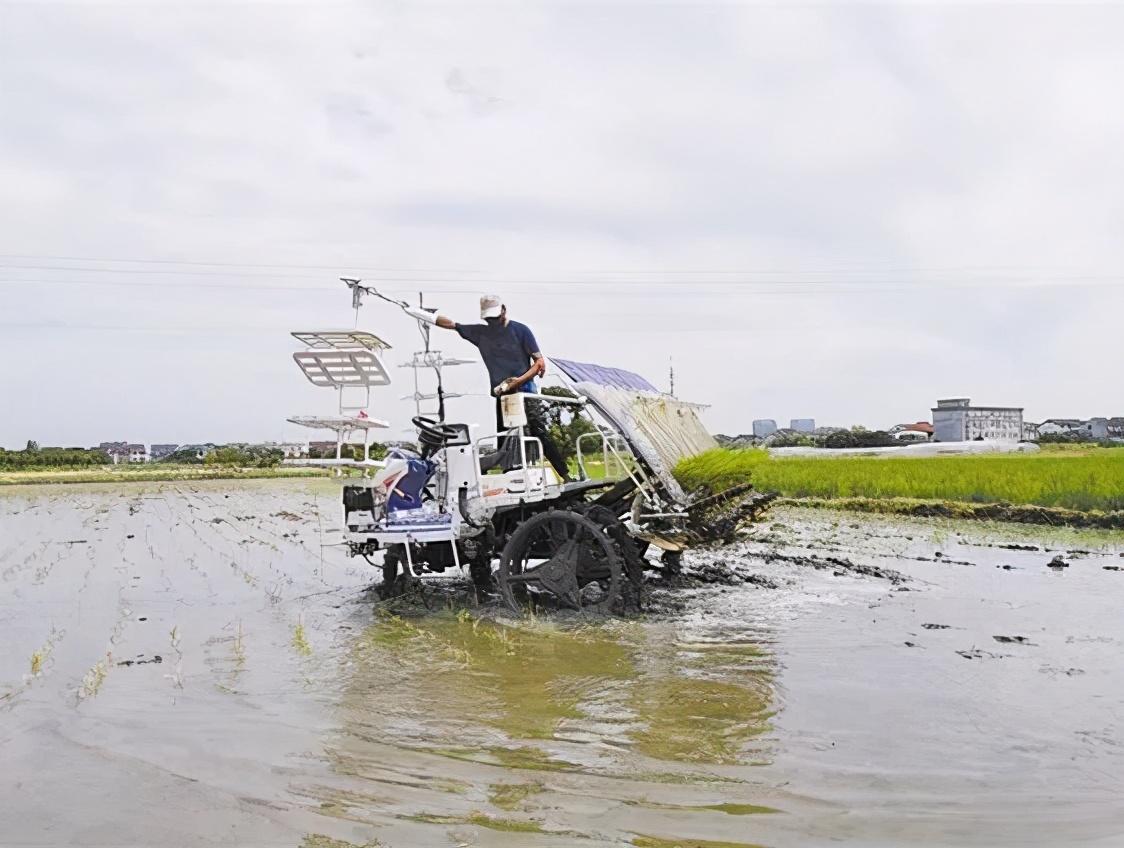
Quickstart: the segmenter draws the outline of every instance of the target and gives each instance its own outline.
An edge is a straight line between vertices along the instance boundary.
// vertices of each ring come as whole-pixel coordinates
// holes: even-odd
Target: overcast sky
[[[937,397],[969,396],[978,403],[1025,406],[1027,418],[1124,414],[1120,340],[1124,309],[1124,8],[1117,6],[743,6],[735,4],[93,3],[0,2],[0,445],[253,440],[308,437],[285,417],[333,410],[332,393],[309,386],[291,360],[291,330],[351,325],[348,295],[336,277],[353,273],[399,294],[420,289],[454,319],[474,320],[478,295],[496,291],[551,355],[632,368],[664,387],[673,356],[680,396],[713,404],[705,418],[712,432],[748,432],[753,418],[815,417],[820,424],[880,426],[926,418]],[[360,324],[393,342],[395,363],[416,348],[417,330],[394,307],[371,301]],[[394,369],[397,386],[377,392],[371,414],[392,419],[396,438],[409,418],[410,372]],[[489,388],[481,365],[449,372],[449,388],[483,394]],[[450,402],[454,418],[489,421],[485,397]],[[449,332],[438,339],[447,353],[467,356],[473,349]]]

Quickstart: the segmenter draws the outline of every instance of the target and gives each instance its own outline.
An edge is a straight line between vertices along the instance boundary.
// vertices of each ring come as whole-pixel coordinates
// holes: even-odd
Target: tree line
[[[0,468],[11,469],[20,469],[46,467],[84,467],[104,465],[110,462],[109,456],[103,450],[72,447],[50,447],[42,448],[32,439],[24,450],[13,451],[0,448]]]

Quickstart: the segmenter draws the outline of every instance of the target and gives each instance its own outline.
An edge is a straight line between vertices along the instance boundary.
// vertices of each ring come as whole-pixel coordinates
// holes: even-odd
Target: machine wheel
[[[626,579],[622,585],[620,612],[640,611],[643,607],[645,602],[643,591],[645,562],[643,555],[649,545],[632,537],[623,523],[612,510],[600,505],[593,504],[583,511],[584,515],[599,525],[612,541],[623,562]]]
[[[600,525],[578,512],[551,510],[531,517],[519,525],[504,548],[496,575],[502,597],[508,607],[517,612],[527,605],[539,604],[551,597],[555,603],[581,611],[607,612],[619,602],[622,582],[622,558],[616,546]]]

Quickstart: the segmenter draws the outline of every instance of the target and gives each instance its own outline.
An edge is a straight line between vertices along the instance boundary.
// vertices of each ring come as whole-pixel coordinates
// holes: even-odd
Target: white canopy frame
[[[295,331],[290,334],[299,340],[308,348],[313,350],[336,349],[355,349],[359,348],[375,351],[387,350],[391,349],[391,345],[373,334],[365,331],[355,330],[319,330],[315,331]]]
[[[342,446],[350,437],[353,432],[362,431],[364,438],[364,462],[370,462],[369,450],[372,430],[389,428],[389,423],[383,420],[354,416],[294,416],[286,420],[290,423],[314,429],[327,429],[336,433],[336,460],[342,460]]]
[[[388,421],[367,416],[371,387],[391,385],[390,375],[379,354],[391,348],[389,344],[370,332],[355,330],[323,330],[295,331],[290,334],[305,345],[307,349],[293,353],[293,359],[311,384],[319,387],[335,389],[337,394],[337,414],[332,416],[296,416],[286,419],[291,423],[306,427],[334,431],[336,438],[336,463],[343,463],[342,446],[356,432],[363,432],[363,463],[371,463],[370,450],[372,430],[389,428]]]

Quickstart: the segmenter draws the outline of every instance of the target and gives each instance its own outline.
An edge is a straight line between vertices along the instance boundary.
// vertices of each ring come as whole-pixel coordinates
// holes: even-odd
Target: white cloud
[[[0,443],[258,438],[279,435],[285,415],[326,405],[288,362],[287,329],[349,319],[333,268],[447,269],[388,275],[431,282],[387,282],[399,292],[423,287],[452,314],[469,319],[480,291],[498,289],[551,352],[634,367],[661,381],[674,354],[682,392],[714,404],[709,420],[715,430],[747,430],[751,418],[815,415],[820,421],[880,425],[923,417],[939,393],[1027,405],[1030,416],[1124,413],[1124,394],[1112,379],[1114,319],[1124,305],[1122,114],[1115,103],[1124,77],[1124,10],[1114,7],[836,7],[581,5],[424,6],[355,4],[8,4],[0,8],[0,174],[9,202],[0,206],[0,253],[278,264],[282,269],[162,266],[167,273],[95,273],[90,263],[0,259],[0,361],[10,364],[30,348],[47,350],[34,374],[0,371],[10,410],[0,421]],[[414,331],[391,310],[370,305],[364,314],[403,351],[412,350]],[[469,368],[450,377],[455,387],[484,392],[484,375]],[[324,291],[222,288],[249,285],[324,287]],[[486,399],[462,402],[477,420],[487,420]],[[745,279],[770,281],[763,291],[728,284]],[[404,425],[407,406],[394,400],[390,417]],[[458,338],[445,336],[446,349],[468,352]],[[196,328],[197,334],[153,332],[151,328]],[[1062,281],[1073,289],[1025,287]]]

